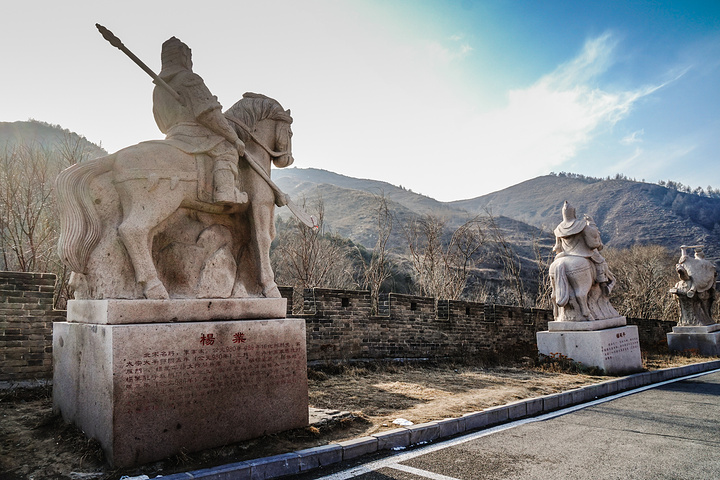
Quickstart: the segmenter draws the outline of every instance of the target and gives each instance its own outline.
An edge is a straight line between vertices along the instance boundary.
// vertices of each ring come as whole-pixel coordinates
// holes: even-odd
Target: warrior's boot
[[[610,296],[610,290],[608,284],[609,284],[609,280],[605,272],[604,265],[600,264],[596,265],[597,277],[597,281],[603,294],[606,296]]]
[[[230,205],[239,204],[245,204],[248,200],[247,193],[239,191],[236,186],[237,170],[232,168],[234,163],[221,160],[217,160],[215,166],[213,173],[213,199],[215,203]]]

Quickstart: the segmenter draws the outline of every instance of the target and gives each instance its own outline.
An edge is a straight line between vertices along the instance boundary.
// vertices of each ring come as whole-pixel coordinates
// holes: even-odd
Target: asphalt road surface
[[[560,411],[470,434],[447,441],[407,450],[361,465],[341,466],[297,478],[301,479],[346,480],[404,480],[553,479],[720,479],[720,370],[676,381],[666,382],[651,388],[647,387]]]

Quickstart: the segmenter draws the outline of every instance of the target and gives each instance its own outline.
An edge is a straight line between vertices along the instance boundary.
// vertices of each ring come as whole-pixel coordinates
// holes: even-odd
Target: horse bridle
[[[270,156],[274,158],[278,158],[290,154],[290,151],[278,152],[274,151],[270,149],[261,141],[256,137],[251,129],[243,122],[235,117],[225,115],[225,117],[228,121],[232,122],[238,126],[256,143],[267,152]]]

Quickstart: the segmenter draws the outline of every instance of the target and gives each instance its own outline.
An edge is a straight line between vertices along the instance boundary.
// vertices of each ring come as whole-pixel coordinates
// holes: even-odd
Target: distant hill
[[[109,154],[103,148],[89,141],[83,136],[65,129],[58,125],[52,125],[44,122],[33,120],[28,121],[6,122],[0,122],[0,150],[9,146],[21,144],[28,146],[38,145],[49,148],[52,148],[63,143],[66,138],[74,142],[78,142],[83,148],[87,158],[96,158]]]
[[[384,182],[349,177],[318,169],[273,169],[273,179],[297,202],[307,199],[310,210],[317,198],[322,197],[325,207],[326,228],[369,248],[375,246],[376,232],[375,195],[384,194],[396,219],[393,234],[388,245],[396,254],[402,256],[408,245],[401,227],[415,216],[430,214],[445,219],[450,229],[476,216],[485,217],[490,212],[507,241],[512,245],[522,267],[522,277],[528,291],[533,291],[539,279],[537,252],[547,261],[554,241],[553,230],[562,220],[561,206],[566,199],[576,207],[578,215],[589,214],[600,228],[604,244],[609,247],[626,248],[638,244],[658,244],[678,253],[681,244],[704,244],[709,259],[717,260],[720,256],[720,199],[682,192],[663,186],[624,179],[606,180],[558,175],[541,176],[497,192],[471,199],[444,203]],[[497,287],[503,284],[501,257],[491,245],[487,247],[470,282],[490,282]],[[286,218],[290,215],[287,209],[279,209],[278,214]]]
[[[706,246],[708,254],[716,258],[720,256],[720,199],[682,192],[658,185],[621,179],[598,180],[549,175],[535,178],[497,192],[471,199],[451,202],[452,206],[474,213],[481,213],[488,209],[495,215],[503,215],[551,231],[562,219],[561,208],[565,199],[575,206],[578,214],[587,214],[593,217],[600,229],[604,243],[609,247],[627,248],[636,244],[660,244],[674,251],[682,244],[702,244]]]
[[[384,193],[402,216],[431,214],[448,219],[450,224],[458,224],[477,215],[483,216],[490,212],[496,217],[506,217],[542,230],[548,236],[562,219],[561,209],[564,201],[568,200],[576,208],[578,215],[589,214],[599,226],[605,244],[611,247],[626,248],[636,244],[659,244],[675,250],[682,244],[705,244],[709,254],[720,258],[720,199],[682,192],[664,186],[622,179],[605,180],[551,175],[538,177],[490,194],[470,199],[444,203],[383,182],[352,178],[322,170],[292,168],[273,170],[273,178],[295,198],[323,196],[326,206],[326,216],[330,225],[344,235],[368,246],[368,236],[361,233],[367,226],[368,218],[372,218],[372,194]]]

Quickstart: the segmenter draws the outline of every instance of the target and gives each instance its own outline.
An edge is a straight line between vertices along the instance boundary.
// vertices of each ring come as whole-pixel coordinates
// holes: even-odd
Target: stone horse
[[[270,187],[266,180],[241,157],[239,164],[238,189],[248,194],[248,202],[241,205],[219,205],[202,196],[201,159],[182,151],[166,141],[150,141],[131,146],[108,156],[73,165],[61,173],[56,181],[61,228],[58,251],[63,262],[72,270],[77,298],[130,298],[167,299],[171,296],[159,275],[153,257],[153,240],[180,214],[209,226],[201,236],[208,237],[213,228],[227,232],[234,240],[245,239],[243,244],[227,248],[226,263],[237,267],[230,275],[231,290],[219,295],[210,290],[203,293],[202,298],[259,296],[280,298],[270,263],[269,252],[274,234],[274,206],[285,204],[285,198]],[[284,168],[293,162],[291,151],[291,115],[277,101],[262,95],[247,93],[224,114],[246,145],[246,152],[269,178],[271,163]],[[93,257],[123,256],[118,272],[129,272],[136,292],[109,293],[93,286],[93,282],[106,285],[109,277],[101,267],[88,267],[107,260]],[[101,242],[108,244],[102,254],[93,252]],[[107,211],[106,203],[113,203],[113,197],[118,205]],[[95,185],[105,178],[105,191]],[[165,278],[183,275],[170,273]],[[93,279],[85,277],[90,269]],[[106,242],[103,236],[115,236]]]
[[[603,246],[599,230],[591,217],[585,216],[585,226],[580,232],[562,239],[563,251],[557,255],[549,270],[555,320],[560,321],[592,321],[620,316],[610,304],[606,294],[598,283],[598,269],[602,269],[603,274],[609,281],[606,290],[611,291],[615,281],[606,264],[598,252]],[[597,263],[598,258],[603,261]]]

